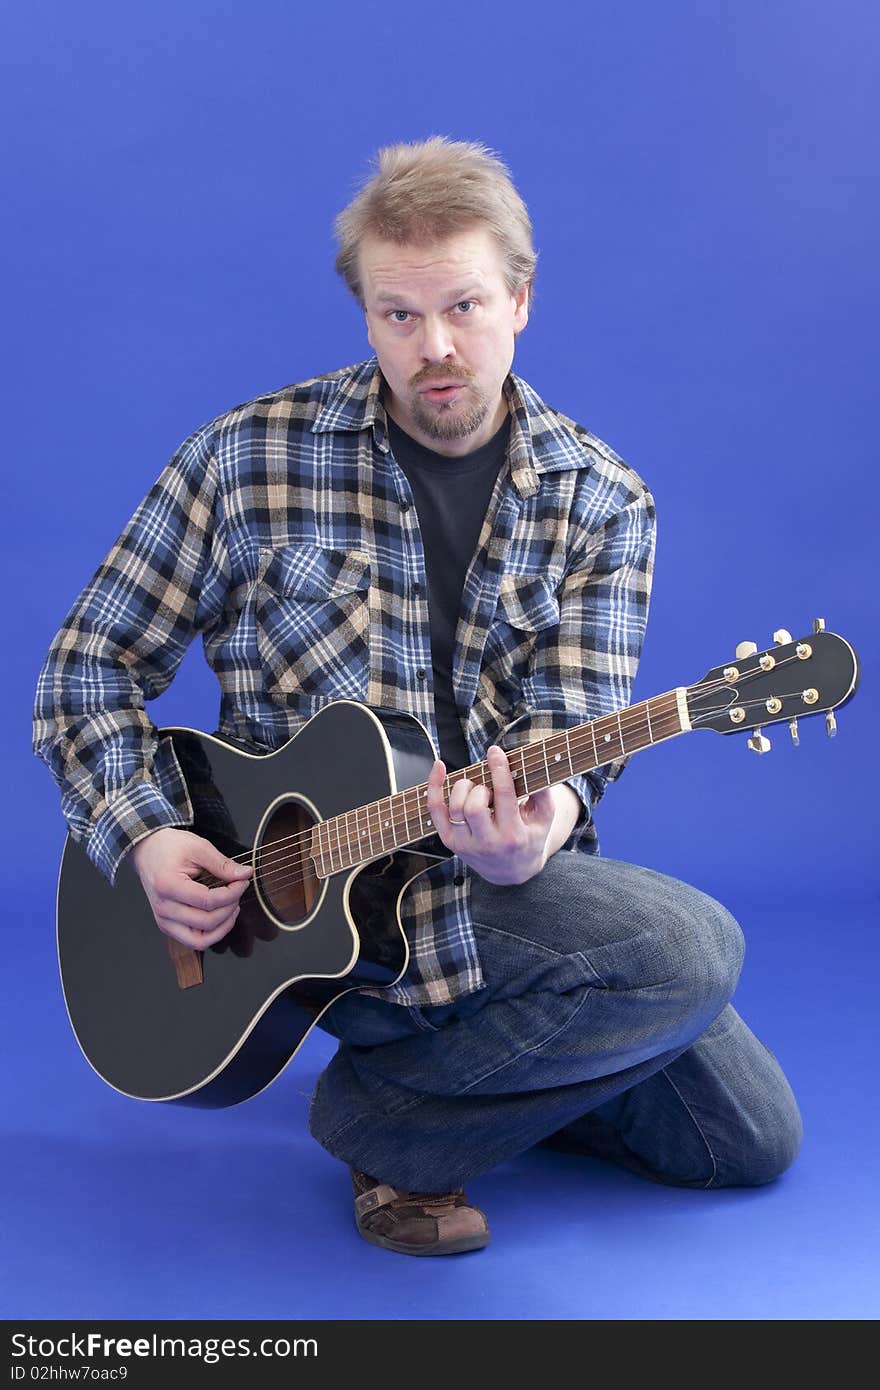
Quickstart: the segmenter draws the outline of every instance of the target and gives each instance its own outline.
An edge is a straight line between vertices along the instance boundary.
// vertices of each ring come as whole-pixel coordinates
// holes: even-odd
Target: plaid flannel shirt
[[[436,742],[424,552],[411,490],[389,447],[376,358],[253,399],[200,428],[181,445],[56,634],[38,680],[34,747],[61,787],[63,811],[71,832],[111,883],[126,851],[155,828],[193,823],[186,788],[169,739],[160,739],[144,707],[168,687],[189,643],[198,633],[222,691],[218,730],[256,751],[280,748],[323,704],[340,697],[396,708],[417,716]],[[628,705],[647,619],[654,546],[654,501],[638,476],[602,441],[540,400],[527,383],[510,373],[503,388],[513,419],[508,449],[464,584],[454,654],[454,687],[470,756],[479,762],[492,741],[509,750]],[[407,889],[400,908],[412,955],[405,979],[380,994],[402,1005],[442,1005],[483,985],[469,910],[469,869],[453,857],[438,860]],[[565,848],[598,852],[591,808],[625,763],[621,760],[569,781],[582,803],[582,816]]]

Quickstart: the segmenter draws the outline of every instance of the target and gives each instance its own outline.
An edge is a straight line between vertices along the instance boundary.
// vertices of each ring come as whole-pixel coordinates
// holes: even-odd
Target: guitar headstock
[[[703,678],[685,691],[692,728],[710,728],[725,734],[754,729],[748,745],[756,752],[767,752],[771,743],[760,733],[763,725],[787,721],[796,746],[798,742],[797,719],[824,711],[828,735],[833,736],[837,729],[833,710],[847,701],[856,689],[859,673],[857,656],[847,640],[824,630],[824,620],[816,618],[812,634],[794,641],[785,629],[774,633],[775,646],[759,652],[755,643],[741,643],[733,660],[709,670]]]

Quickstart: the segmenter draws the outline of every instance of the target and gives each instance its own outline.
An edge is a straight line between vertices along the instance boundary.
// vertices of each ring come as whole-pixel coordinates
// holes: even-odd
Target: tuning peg
[[[793,639],[789,631],[781,628],[773,633],[773,640],[778,645],[783,645],[791,643]]]
[[[749,748],[759,754],[763,754],[770,750],[771,746],[770,740],[762,734],[760,726],[755,729],[754,733],[747,741]]]
[[[753,642],[741,642],[736,648],[735,655],[738,660],[743,660],[750,656],[754,655],[757,651],[757,644]]]
[[[830,710],[826,712],[826,732],[829,737],[835,737],[837,730],[837,723],[833,711]]]
[[[793,744],[795,747],[799,747],[799,738],[797,718],[793,718],[788,722]]]
[[[813,619],[813,630],[814,634],[819,633],[825,630],[825,622],[824,618],[818,617]]]

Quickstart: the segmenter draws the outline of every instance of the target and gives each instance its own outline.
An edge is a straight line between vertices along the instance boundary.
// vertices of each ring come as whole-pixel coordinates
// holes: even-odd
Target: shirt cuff
[[[580,814],[567,840],[560,846],[560,850],[572,851],[582,849],[592,852],[596,839],[596,834],[592,819],[592,801],[591,786],[586,775],[579,774],[567,780],[564,784],[570,787],[578,797],[581,804]]]
[[[89,858],[112,885],[122,860],[135,844],[157,829],[173,827],[184,828],[193,826],[194,814],[184,779],[171,749],[171,758],[158,757],[154,771],[156,780],[131,782],[107,803],[92,829],[85,846]]]

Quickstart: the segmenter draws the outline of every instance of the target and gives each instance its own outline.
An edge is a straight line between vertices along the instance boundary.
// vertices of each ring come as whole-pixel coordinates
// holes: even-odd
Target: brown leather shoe
[[[415,1255],[441,1255],[465,1252],[481,1248],[490,1242],[490,1233],[483,1211],[470,1205],[462,1189],[446,1193],[424,1193],[400,1191],[355,1169],[351,1169],[355,1198],[355,1217],[358,1231],[368,1242],[396,1252]]]

